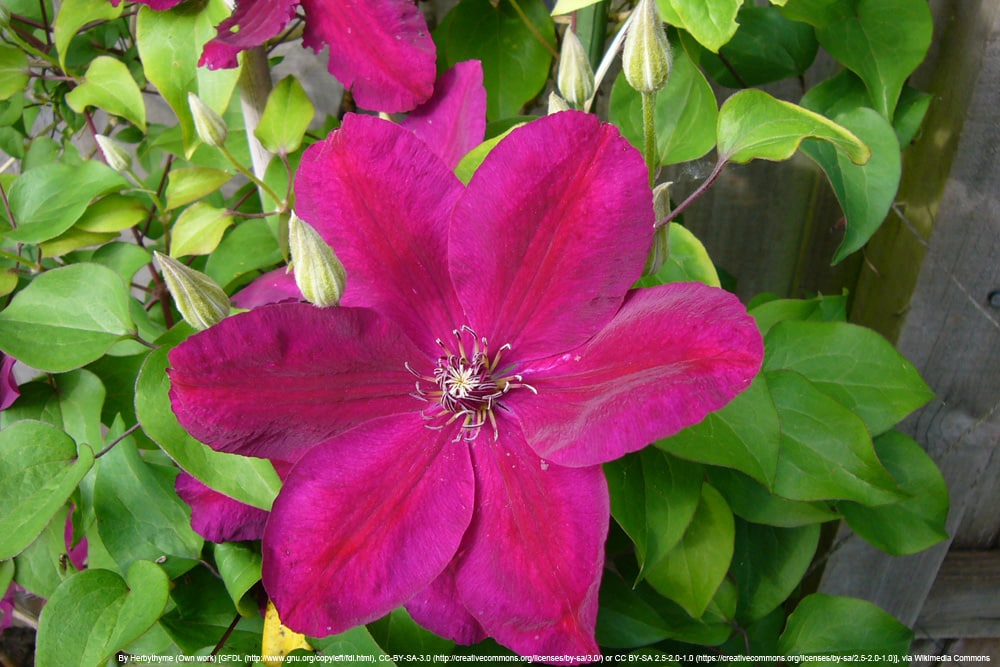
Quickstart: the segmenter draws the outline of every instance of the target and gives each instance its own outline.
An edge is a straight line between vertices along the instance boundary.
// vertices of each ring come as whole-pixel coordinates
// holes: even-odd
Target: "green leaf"
[[[742,88],[761,85],[804,74],[816,57],[818,45],[814,30],[807,24],[787,19],[774,7],[758,7],[746,5],[740,10],[737,18],[739,28],[731,40],[718,51],[725,60],[701,48],[697,61],[713,79],[723,85],[732,88]]]
[[[224,171],[205,167],[196,166],[171,170],[165,192],[167,209],[171,210],[197,200],[218,190],[232,178],[232,174]]]
[[[518,123],[497,136],[492,137],[486,140],[471,150],[465,155],[461,159],[455,168],[455,174],[463,184],[468,185],[473,175],[496,145],[500,143],[511,131],[523,125],[523,123]]]
[[[141,91],[125,64],[118,59],[107,56],[100,56],[92,61],[84,77],[84,81],[65,96],[66,102],[74,110],[81,114],[90,105],[128,120],[145,132],[146,124],[146,110]]]
[[[675,46],[673,64],[666,86],[656,94],[654,112],[657,158],[660,165],[676,164],[700,158],[714,147],[717,116],[718,112],[716,98],[707,80],[683,50]],[[622,73],[616,80],[612,91],[609,110],[609,118],[635,147],[642,149],[644,142],[641,95],[629,86]]]
[[[115,271],[125,283],[129,283],[138,270],[152,261],[152,256],[149,251],[133,243],[117,242],[104,245],[95,251],[91,258],[93,262],[107,267]]]
[[[204,567],[197,567],[174,582],[170,595],[174,607],[160,618],[160,625],[185,655],[192,655],[209,652],[202,649],[213,649],[225,635],[226,639],[219,652],[224,655],[256,655],[260,653],[263,628],[263,620],[259,614],[241,618],[230,634],[226,634],[237,613],[221,580]]]
[[[26,243],[38,243],[54,238],[69,229],[84,213],[94,198],[126,188],[128,184],[117,172],[100,162],[89,160],[77,166],[59,163],[46,164],[30,169],[16,179],[8,192],[11,211],[18,229],[3,233],[8,240]]]
[[[65,505],[58,509],[41,534],[24,550],[14,558],[16,578],[17,583],[33,594],[48,600],[60,584],[74,572],[62,560],[66,553],[65,528],[70,508]]]
[[[693,518],[701,498],[702,470],[700,466],[675,458],[651,448],[645,448],[639,452],[605,464],[605,471],[610,489],[612,515],[636,545],[636,556],[641,568],[638,578],[642,579],[651,567],[655,567],[680,541]]]
[[[813,138],[830,142],[857,164],[862,164],[870,158],[871,152],[854,134],[826,118],[802,107],[775,98],[760,90],[750,89],[737,92],[725,102],[719,112],[717,133],[719,158],[741,164],[758,158],[776,161],[789,159],[804,139]]]
[[[167,11],[154,11],[147,7],[141,7],[136,20],[136,42],[146,78],[154,85],[178,117],[186,154],[192,153],[198,141],[187,99],[188,92],[194,92],[211,108],[221,114],[226,110],[239,76],[239,68],[211,70],[197,66],[204,44],[216,35],[215,26],[232,13],[223,0],[210,0],[205,3],[183,3]]]
[[[905,149],[914,139],[918,132],[932,100],[933,96],[929,94],[908,86],[904,86],[893,119],[893,124],[900,146]]]
[[[123,10],[122,6],[115,6],[104,0],[64,0],[60,5],[54,21],[54,41],[58,55],[61,69],[67,71],[66,58],[69,46],[73,38],[77,36],[81,28],[95,21],[109,21],[117,18]]]
[[[733,37],[738,27],[736,19],[742,0],[715,0],[708,2],[701,0],[656,0],[664,22],[685,29],[701,44],[711,51],[716,52]]]
[[[688,528],[679,544],[663,559],[647,572],[647,582],[665,597],[675,601],[693,618],[701,617],[721,585],[732,559],[734,544],[734,518],[726,502],[716,489],[704,483],[701,493],[701,501]]]
[[[721,410],[710,414],[699,424],[686,428],[674,436],[655,442],[655,446],[678,457],[707,464],[730,467],[744,472],[767,486],[774,484],[780,448],[780,426],[777,412],[768,390],[766,379],[759,375],[748,389],[739,395]]]
[[[863,246],[880,227],[895,199],[901,175],[901,165],[898,139],[893,127],[879,113],[867,108],[859,108],[836,115],[834,120],[851,131],[872,149],[872,158],[864,165],[853,164],[830,145],[822,142],[808,141],[803,143],[802,150],[818,164],[826,174],[845,215],[846,227],[844,239],[835,252],[834,263],[838,263]]]
[[[216,250],[209,256],[204,272],[223,287],[227,286],[241,276],[257,270],[273,267],[283,260],[275,233],[265,220],[253,219],[243,221],[226,235]]]
[[[141,458],[131,437],[125,437],[99,460],[94,490],[94,508],[101,540],[122,571],[127,571],[136,561],[149,560],[159,562],[173,579],[195,565],[200,556],[203,539],[191,530],[189,510],[173,490],[175,471],[160,472]],[[120,426],[109,433],[109,440],[122,433]]]
[[[869,506],[897,502],[902,496],[895,482],[878,460],[869,433],[863,422],[849,410],[797,373],[785,370],[778,370],[765,373],[781,421],[782,445],[774,488],[775,493],[786,498],[805,501],[835,499],[854,500]]]
[[[778,607],[795,591],[807,571],[818,546],[820,528],[816,524],[793,528],[782,528],[737,521],[734,553],[731,572],[739,588],[737,615],[742,626],[762,618]]]
[[[0,434],[0,504],[4,509],[0,522],[0,560],[6,560],[21,552],[39,536],[58,510],[63,506],[93,463],[93,450],[86,446],[78,448],[72,439],[61,431],[45,423],[34,421],[19,421],[6,427]]]
[[[202,202],[198,202],[183,211],[173,225],[169,256],[178,257],[189,255],[202,255],[211,253],[218,245],[226,229],[233,224],[234,218],[226,209],[219,209]]]
[[[15,404],[0,414],[0,425],[6,426],[23,419],[31,419],[44,422],[62,430],[79,444],[87,444],[95,449],[102,441],[101,413],[105,395],[105,389],[100,379],[88,370],[80,369],[21,385],[21,396]]]
[[[681,225],[672,222],[669,226],[669,254],[662,268],[654,276],[646,276],[637,281],[636,287],[648,287],[676,282],[695,281],[717,287],[721,285],[718,274],[703,244],[693,233]]]
[[[349,655],[361,661],[358,657],[362,656],[371,657],[365,662],[376,662],[380,665],[395,665],[372,637],[366,626],[361,625],[342,633],[319,639],[310,637],[308,643],[324,655],[337,656],[345,656]]]
[[[901,488],[913,496],[898,503],[872,508],[849,502],[841,502],[837,507],[851,528],[874,546],[896,556],[909,555],[923,550],[948,538],[945,526],[949,507],[948,489],[938,468],[917,443],[907,436],[896,431],[890,431],[875,439],[875,449],[881,461],[899,483]]]
[[[76,229],[94,233],[117,232],[130,228],[145,219],[149,213],[147,205],[141,200],[135,197],[117,194],[110,194],[90,205],[74,225]]]
[[[555,49],[554,27],[547,8],[541,0],[499,0],[498,4],[487,0],[462,0],[446,17],[434,35],[439,51],[439,60],[446,63],[446,69],[463,60],[477,59],[482,62],[485,86],[487,90],[487,115],[490,120],[516,115],[523,105],[540,93],[548,78],[549,70]]]
[[[5,100],[23,92],[29,81],[28,61],[26,53],[17,47],[0,44],[0,100]]]
[[[723,468],[709,468],[708,473],[709,480],[714,487],[722,493],[734,513],[741,518],[756,523],[789,528],[826,522],[838,519],[838,515],[821,502],[805,502],[786,499],[773,494],[764,486],[747,476],[734,470]]]
[[[390,655],[408,654],[425,655],[449,655],[455,647],[455,642],[437,636],[417,624],[402,606],[379,620],[369,624],[368,629],[372,637],[384,651]]]
[[[932,398],[933,394],[920,377],[913,365],[898,353],[887,340],[872,330],[847,323],[783,322],[771,329],[764,340],[767,351],[764,367],[766,371],[792,370],[807,378],[812,385],[840,403],[861,418],[872,434],[877,435],[886,431]]]
[[[766,335],[775,324],[788,320],[804,321],[841,322],[846,320],[847,295],[839,296],[821,296],[810,299],[778,299],[772,300],[750,309],[749,314],[754,317],[762,334]]]
[[[232,498],[253,506],[269,510],[281,484],[269,461],[215,451],[188,435],[178,423],[170,407],[168,378],[166,374],[168,352],[181,328],[177,327],[159,342],[162,346],[148,356],[136,383],[136,412],[145,433],[185,470],[210,487]]]
[[[255,600],[249,600],[245,610],[241,602],[249,590],[261,579],[262,557],[259,550],[246,543],[222,543],[215,545],[214,551],[215,562],[230,598],[240,611],[246,615],[257,613],[257,604]]]
[[[913,632],[887,613],[869,602],[860,599],[819,594],[813,594],[803,599],[788,619],[787,625],[779,640],[779,653],[790,656],[829,655],[871,655],[874,659],[867,664],[900,664],[907,653],[914,636]],[[830,664],[822,661],[803,661],[799,664],[811,667]],[[900,656],[894,660],[888,656]]]
[[[0,313],[0,349],[32,367],[51,372],[63,372],[82,366],[100,357],[117,341],[135,331],[129,311],[129,298],[124,283],[114,271],[98,264],[84,264],[70,265],[42,273],[16,295],[8,307]]]
[[[782,11],[794,18],[807,21],[815,26],[820,44],[838,61],[857,74],[863,80],[878,111],[887,119],[892,119],[901,90],[907,78],[923,60],[931,41],[933,25],[930,9],[924,0],[858,0],[828,8],[809,7],[810,2],[791,0]]]
[[[115,653],[142,635],[156,622],[167,603],[170,583],[162,569],[149,561],[138,561],[129,569],[126,580],[112,571],[96,569],[81,571],[61,584],[43,610],[39,622],[36,661],[40,664],[56,667],[100,667]]]
[[[295,77],[290,75],[281,80],[271,91],[258,125],[254,132],[265,148],[273,153],[286,154],[293,152],[300,146],[303,137],[315,114],[315,109],[303,87]]]

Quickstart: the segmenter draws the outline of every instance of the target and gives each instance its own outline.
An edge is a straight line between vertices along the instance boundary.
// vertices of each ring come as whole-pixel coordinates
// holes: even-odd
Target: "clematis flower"
[[[652,198],[642,157],[611,127],[586,114],[563,111],[516,129],[493,149],[466,188],[429,146],[402,127],[373,117],[348,115],[340,129],[305,153],[296,180],[297,211],[335,248],[349,275],[340,307],[323,309],[296,302],[269,305],[232,317],[189,339],[170,352],[171,406],[189,433],[218,450],[292,462],[263,531],[263,582],[285,625],[308,635],[325,636],[374,620],[403,604],[418,623],[441,635],[469,644],[488,636],[524,655],[581,656],[598,654],[594,637],[604,545],[610,519],[608,488],[600,465],[697,422],[748,387],[762,362],[761,334],[736,297],[715,288],[688,282],[632,291],[654,239]]]
[[[328,69],[346,88],[352,90],[356,102],[364,108],[392,113],[413,109],[431,95],[435,77],[436,50],[424,18],[413,0],[238,0],[233,14],[217,27],[217,36],[205,45],[199,64],[212,69],[237,67],[237,53],[262,45],[283,31],[301,4],[305,15],[304,45],[318,52],[328,45],[330,49]],[[170,9],[183,0],[137,0],[158,11]],[[121,0],[111,0],[116,7]]]

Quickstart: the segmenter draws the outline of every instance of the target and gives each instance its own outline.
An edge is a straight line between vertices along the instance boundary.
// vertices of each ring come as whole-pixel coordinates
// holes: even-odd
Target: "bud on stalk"
[[[634,11],[635,15],[625,40],[622,65],[626,79],[632,88],[643,94],[652,94],[665,87],[671,68],[671,50],[655,0],[641,0]]]
[[[108,165],[120,173],[126,173],[131,169],[132,163],[132,158],[130,152],[119,142],[105,135],[97,134],[95,139]]]
[[[198,96],[189,91],[188,96],[189,107],[191,111],[197,134],[202,142],[213,147],[223,147],[228,134],[228,130],[222,117],[201,100]]]
[[[595,86],[595,79],[594,72],[586,52],[581,42],[571,28],[567,28],[564,34],[560,54],[557,76],[557,86],[563,98],[575,108],[580,109],[593,94]]]
[[[186,322],[198,330],[207,329],[227,317],[230,311],[230,301],[221,287],[205,274],[195,270],[170,257],[154,251],[154,256],[159,264],[166,284],[175,304]]]
[[[288,224],[289,249],[293,265],[296,283],[306,300],[320,307],[334,306],[338,304],[346,284],[346,273],[343,266],[330,247],[313,227],[299,218],[293,212]]]

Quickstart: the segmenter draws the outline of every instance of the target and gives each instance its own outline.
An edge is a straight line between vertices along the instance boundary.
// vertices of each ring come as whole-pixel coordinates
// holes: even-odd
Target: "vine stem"
[[[650,184],[652,185],[655,181],[655,175],[657,164],[655,127],[655,101],[656,93],[641,93],[643,122],[644,146],[644,157],[649,173]]]
[[[710,174],[702,184],[664,218],[655,223],[654,228],[660,228],[669,223],[676,218],[691,204],[704,194],[714,183],[728,164],[728,160],[720,158]]]

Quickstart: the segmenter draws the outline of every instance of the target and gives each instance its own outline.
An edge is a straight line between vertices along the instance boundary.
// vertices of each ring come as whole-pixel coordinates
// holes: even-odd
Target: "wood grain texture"
[[[988,294],[1000,287],[1000,139],[996,128],[1000,104],[1000,6],[992,0],[936,2],[935,15],[949,19],[936,37],[938,58],[932,80],[935,102],[920,139],[907,159],[899,214],[869,247],[869,257],[879,273],[863,268],[854,318],[897,339],[898,350],[914,362],[938,398],[905,422],[902,429],[917,439],[937,461],[949,485],[952,506],[947,527],[957,546],[994,547],[1000,522],[994,501],[1000,492],[1000,309],[988,304]],[[941,629],[949,612],[940,593],[955,583],[951,578],[933,584],[949,545],[944,544],[912,557],[893,559],[850,536],[828,563],[820,588],[826,592],[863,597],[874,602],[910,625],[931,615]],[[948,632],[964,632],[958,619]]]

